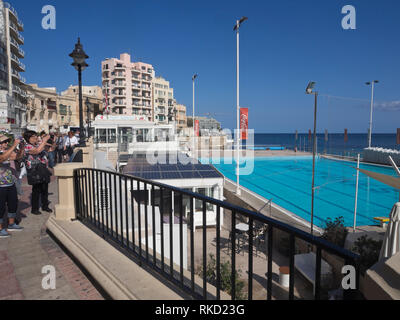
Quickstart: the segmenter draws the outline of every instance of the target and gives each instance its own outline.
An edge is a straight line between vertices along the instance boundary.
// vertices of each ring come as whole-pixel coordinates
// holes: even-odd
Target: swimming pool
[[[278,205],[294,213],[307,221],[311,221],[311,194],[312,172],[312,157],[267,157],[267,158],[254,158],[254,169],[252,174],[240,176],[240,184],[250,190],[272,201]],[[336,161],[321,158],[316,160],[314,211],[314,224],[323,228],[327,219],[343,216],[346,226],[353,226],[356,182],[356,163]],[[393,188],[370,178],[360,172],[359,179],[357,218],[357,226],[378,224],[372,218],[380,216],[388,216],[395,202],[399,201],[399,192]],[[236,181],[235,169],[237,163],[221,159],[220,164],[213,162],[214,166],[227,178]],[[361,168],[385,174],[396,176],[394,170],[390,168],[361,164]],[[202,160],[203,164],[208,162],[207,158]]]

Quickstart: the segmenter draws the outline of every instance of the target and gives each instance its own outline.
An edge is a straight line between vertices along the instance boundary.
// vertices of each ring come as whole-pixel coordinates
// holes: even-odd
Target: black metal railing
[[[357,287],[353,290],[344,290],[344,299],[351,299],[358,293],[359,273],[359,257],[353,253],[289,225],[238,206],[175,187],[144,179],[108,171],[93,169],[75,169],[74,174],[74,190],[77,214],[79,220],[127,255],[173,283],[196,299],[221,298],[223,293],[221,273],[222,236],[221,219],[223,213],[226,220],[230,217],[231,230],[235,230],[237,221],[248,219],[248,235],[252,235],[256,224],[264,226],[266,231],[265,241],[266,257],[266,299],[272,299],[273,277],[274,234],[279,231],[289,234],[289,282],[288,299],[294,300],[296,240],[301,240],[315,248],[316,254],[314,299],[321,299],[321,269],[322,251],[342,259],[345,265],[351,265],[355,267]],[[210,234],[215,228],[207,228],[207,211],[211,205],[216,215],[215,242],[216,263],[215,268],[215,279],[211,283],[207,278],[207,266],[208,242],[211,238]],[[231,260],[230,287],[230,296],[233,301],[237,298],[237,242],[237,232],[230,232],[228,243],[231,248],[229,255]],[[255,244],[253,237],[249,236],[247,250],[242,247],[248,255],[248,270],[247,299],[253,299],[253,272],[254,262],[253,251]],[[194,214],[202,215],[202,241],[195,241]],[[195,260],[199,261],[200,271],[195,269]],[[200,204],[203,208],[196,212]],[[195,280],[199,275],[202,281]]]

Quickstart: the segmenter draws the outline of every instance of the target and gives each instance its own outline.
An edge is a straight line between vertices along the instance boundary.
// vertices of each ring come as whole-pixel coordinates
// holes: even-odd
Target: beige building
[[[172,123],[175,119],[175,106],[176,102],[174,99],[174,90],[170,86],[170,82],[161,77],[157,77],[153,79],[153,102],[154,122],[164,124]]]
[[[57,102],[58,96],[55,88],[39,88],[37,84],[31,84],[26,86],[27,94],[28,97],[27,102],[27,129],[39,132],[44,130],[44,131],[48,132],[53,129],[54,130],[58,130],[59,126],[57,115]]]
[[[186,106],[179,104],[177,104],[176,107],[176,111],[177,111],[176,115],[176,119],[177,129],[178,132],[187,127],[186,107]]]
[[[63,132],[69,131],[70,127],[79,127],[79,99],[78,86],[71,86],[59,95],[57,93],[56,88],[39,88],[37,84],[26,85],[28,94],[27,117],[28,124],[27,129],[37,131],[44,131],[48,132],[52,130]],[[83,112],[84,126],[87,126],[88,116],[86,102],[87,97],[89,101],[89,121],[94,121],[95,116],[102,113],[102,95],[101,88],[97,86],[82,86],[83,100]]]
[[[71,127],[79,127],[79,91],[78,86],[71,86],[68,89],[62,92],[58,99],[58,121],[60,125],[60,131],[67,131]],[[82,86],[83,120],[85,128],[88,122],[93,122],[96,116],[103,113],[103,100],[102,89],[98,86]],[[86,102],[87,98],[89,102],[89,119],[88,115]]]

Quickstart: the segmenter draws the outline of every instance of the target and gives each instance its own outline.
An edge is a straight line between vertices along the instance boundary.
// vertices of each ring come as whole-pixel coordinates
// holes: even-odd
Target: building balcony
[[[151,91],[151,88],[149,87],[143,87],[140,89],[147,91]]]
[[[150,82],[153,80],[150,78],[143,77],[141,78],[142,82]]]
[[[115,73],[114,78],[121,78],[125,79],[126,75],[125,73]]]
[[[21,20],[17,19],[17,23],[19,31],[24,31],[24,25]]]
[[[25,54],[24,50],[21,49],[17,41],[13,38],[10,39],[11,48],[13,51],[14,52],[19,55],[20,58],[24,58]]]
[[[121,87],[125,88],[126,87],[126,83],[116,83],[112,85],[116,88],[121,88]]]
[[[19,33],[17,25],[10,23],[10,32],[13,37],[20,43],[18,44],[24,44],[24,37]]]
[[[15,54],[11,54],[11,61],[14,62],[14,67],[20,71],[23,72],[25,71],[25,66],[18,58]]]
[[[147,99],[149,99],[150,101],[151,97],[151,96],[142,95],[142,98]]]
[[[24,84],[25,82],[26,84],[26,79],[19,74],[16,70],[12,70],[12,76],[19,80],[20,82]]]
[[[4,2],[4,7],[8,9],[12,17],[17,21],[19,20],[18,17],[18,15],[16,11],[8,2]]]

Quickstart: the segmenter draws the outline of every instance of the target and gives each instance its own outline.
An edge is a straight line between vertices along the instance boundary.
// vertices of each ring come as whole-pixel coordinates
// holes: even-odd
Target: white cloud
[[[398,101],[379,102],[378,102],[374,104],[374,108],[381,111],[400,111],[400,100],[396,100]]]

